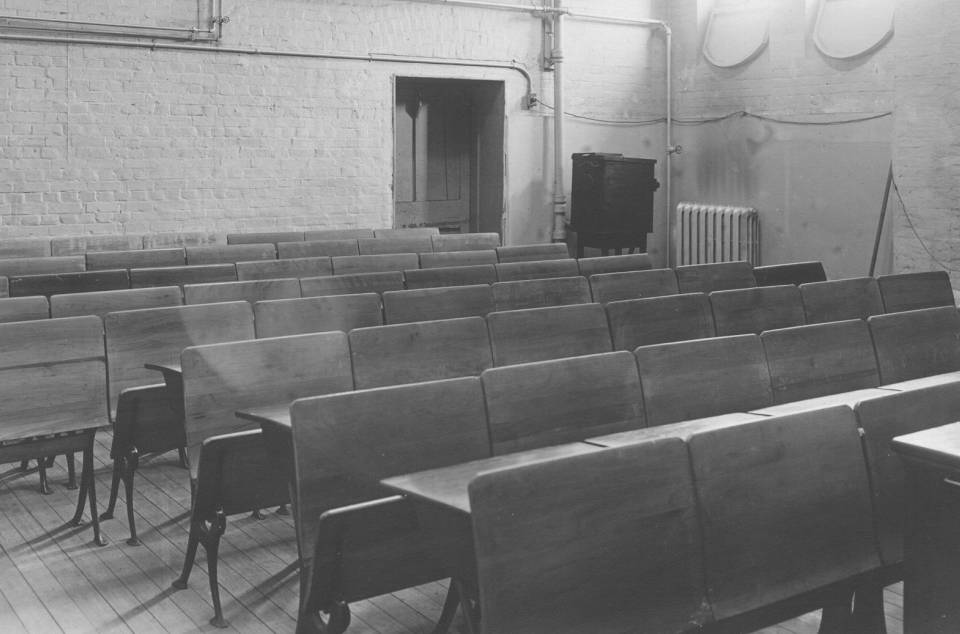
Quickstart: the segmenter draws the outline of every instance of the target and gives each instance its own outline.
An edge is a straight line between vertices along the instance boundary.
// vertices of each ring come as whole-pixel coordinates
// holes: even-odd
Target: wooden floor
[[[66,476],[62,457],[50,472],[53,494],[40,495],[36,470],[22,474],[15,464],[0,470],[0,632],[171,632],[222,631],[207,624],[212,612],[202,547],[187,590],[173,591],[170,586],[182,567],[188,531],[189,488],[187,472],[178,466],[175,453],[143,459],[137,479],[136,519],[143,544],[134,548],[125,543],[128,534],[122,495],[115,519],[101,523],[109,545],[101,548],[92,545],[89,521],[81,527],[64,526],[75,509],[76,491],[65,490]],[[225,616],[234,632],[293,632],[297,605],[296,548],[291,518],[271,512],[262,521],[241,515],[230,518],[221,544],[220,581]],[[410,634],[430,632],[445,595],[445,583],[434,583],[351,605],[352,623],[348,633]],[[99,510],[105,509],[110,485],[109,432],[98,435],[95,463]],[[902,600],[900,584],[886,590],[886,609],[889,634],[902,634]],[[818,613],[813,613],[762,631],[769,634],[814,634],[819,621]]]

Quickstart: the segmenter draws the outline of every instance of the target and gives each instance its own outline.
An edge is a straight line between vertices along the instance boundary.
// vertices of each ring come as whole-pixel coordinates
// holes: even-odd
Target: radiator
[[[678,265],[745,260],[756,266],[760,264],[760,229],[758,211],[752,208],[681,202],[677,205],[675,222],[676,234],[676,256]]]

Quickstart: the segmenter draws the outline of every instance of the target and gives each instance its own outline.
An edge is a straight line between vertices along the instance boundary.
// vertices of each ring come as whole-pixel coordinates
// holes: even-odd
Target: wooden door
[[[395,110],[396,131],[395,156],[395,226],[437,226],[450,230],[471,231],[471,151],[473,134],[472,109],[468,91],[460,87],[431,82],[404,81],[397,84]]]

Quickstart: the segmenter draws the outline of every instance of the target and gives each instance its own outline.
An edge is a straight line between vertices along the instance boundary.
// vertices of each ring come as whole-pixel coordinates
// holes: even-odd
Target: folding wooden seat
[[[508,282],[497,282],[491,285],[496,309],[498,311],[587,303],[591,301],[587,278],[577,277],[537,279]]]
[[[54,273],[81,272],[86,269],[85,259],[83,255],[52,257],[28,257],[4,259],[0,260],[0,275],[8,276],[31,275]]]
[[[640,346],[716,336],[710,302],[704,293],[684,294],[609,302],[605,307],[614,349],[631,351]]]
[[[879,276],[877,280],[885,312],[890,313],[944,306],[955,306],[955,300],[949,276],[946,271],[932,271]]]
[[[333,272],[336,275],[379,272],[398,272],[408,269],[414,269],[419,267],[419,259],[417,253],[366,255],[352,256],[336,256],[332,258]]]
[[[487,321],[493,353],[494,364],[500,366],[612,351],[610,335],[605,313],[600,304],[580,304],[574,305],[517,310],[489,313]]]
[[[482,632],[511,634],[605,632],[693,632],[708,619],[696,504],[684,444],[675,438],[661,441],[532,463],[479,475],[470,483],[469,494],[477,567]]]
[[[356,240],[360,238],[370,238],[374,237],[374,233],[372,229],[338,229],[334,230],[313,230],[304,232],[304,241],[348,240],[349,239]]]
[[[212,264],[210,265],[201,265],[136,269],[130,269],[131,288],[139,288],[175,285],[181,287],[188,284],[237,281],[237,273],[235,264]]]
[[[723,290],[756,287],[756,282],[751,265],[744,261],[677,266],[675,270],[680,293],[697,292],[709,293],[714,291]]]
[[[88,252],[101,251],[125,251],[143,248],[143,244],[141,235],[122,234],[118,235],[99,235],[95,236],[57,237],[51,239],[51,256],[57,256],[82,255]]]
[[[634,360],[630,353],[620,351],[493,368],[482,374],[491,446],[494,455],[526,450],[579,440],[589,437],[643,427],[645,423],[643,396]]]
[[[461,234],[437,234],[432,236],[433,248],[433,252],[454,252],[488,250],[493,250],[500,246],[500,236],[496,233],[463,233]]]
[[[872,316],[868,320],[878,362],[881,384],[890,384],[940,374],[960,371],[960,315],[954,307],[940,307]]]
[[[498,262],[495,249],[486,250],[456,251],[428,253],[420,252],[420,269],[461,266],[484,265],[492,265]]]
[[[164,249],[140,249],[129,251],[116,251],[90,252],[85,255],[86,265],[86,270],[97,270],[127,268],[145,268],[171,266],[185,266],[185,250],[181,248],[166,248]]]
[[[187,285],[184,286],[184,304],[200,304],[244,300],[252,303],[263,300],[296,298],[300,296],[300,284],[298,279],[293,279],[256,280]]]
[[[456,575],[462,552],[469,551],[470,533],[458,518],[427,523],[419,522],[414,504],[377,483],[384,478],[489,457],[490,451],[480,378],[468,377],[328,395],[297,400],[291,407],[292,433],[296,479],[294,511],[301,566],[301,613],[297,631],[343,632],[349,622],[349,603]],[[440,622],[448,623],[454,613],[446,608]],[[325,623],[319,622],[322,612],[330,615]],[[447,601],[455,610],[458,603]]]
[[[293,231],[280,231],[276,232],[228,233],[226,237],[227,244],[231,245],[248,244],[263,244],[270,243],[277,244],[283,242],[295,242],[304,240],[304,233]]]
[[[822,607],[825,619],[839,619],[821,623],[820,632],[858,632],[849,620],[850,593],[871,582],[880,566],[870,500],[870,488],[855,417],[849,407],[841,406],[695,433],[688,441],[703,539],[703,551],[708,601],[717,623],[704,629],[708,632],[745,632],[768,626]]]
[[[575,277],[580,275],[577,261],[573,259],[558,259],[556,260],[530,261],[503,263],[495,265],[498,281],[513,281],[565,277]]]
[[[169,287],[156,287],[137,289],[123,289],[119,290],[53,295],[50,299],[50,313],[52,317],[62,317],[86,315],[97,315],[102,318],[108,313],[118,311],[183,305],[181,289],[175,286]]]
[[[430,235],[410,236],[390,238],[362,238],[358,240],[359,255],[375,255],[432,252],[433,247]]]
[[[783,285],[710,292],[709,298],[712,308],[717,336],[754,333],[758,334],[766,330],[796,326],[805,324],[805,316],[799,289],[792,285]]]
[[[758,286],[794,285],[798,286],[805,283],[813,283],[827,281],[826,274],[822,262],[818,261],[787,263],[754,267],[753,272]]]
[[[301,296],[306,297],[375,292],[380,293],[391,290],[402,290],[404,286],[404,276],[402,271],[394,271],[327,276],[308,278],[301,278]]]
[[[634,351],[643,388],[647,424],[651,426],[735,412],[744,412],[772,405],[770,377],[760,339],[755,335],[738,335],[639,347]]]
[[[489,337],[484,319],[479,317],[427,321],[350,330],[349,338],[355,385],[358,389],[476,375],[493,366]]]
[[[187,265],[223,264],[227,263],[232,264],[245,261],[268,260],[277,259],[276,246],[270,242],[261,244],[211,245],[204,246],[185,247]]]
[[[436,227],[403,227],[399,228],[386,228],[373,230],[373,237],[378,238],[401,238],[418,237],[439,235],[439,229]]]
[[[414,269],[404,271],[405,284],[408,289],[415,289],[483,284],[488,285],[496,282],[496,271],[493,264],[456,266],[422,269]]]
[[[350,255],[359,255],[358,243],[357,239],[341,239],[339,240],[321,240],[297,242],[282,242],[277,245],[279,259],[315,257],[326,257]]]
[[[652,269],[648,270],[598,274],[590,276],[589,279],[593,301],[603,303],[614,301],[678,294],[678,288],[676,275],[673,269]]]
[[[583,258],[578,259],[580,275],[589,278],[594,275],[633,271],[646,270],[652,269],[652,262],[648,254],[644,253]]]
[[[866,322],[859,319],[765,331],[761,336],[770,375],[774,403],[782,403],[875,387],[880,384],[876,358]]]
[[[332,274],[332,265],[330,257],[309,257],[305,258],[297,258],[243,262],[238,262],[236,266],[238,280],[242,281],[287,278],[316,277]]]
[[[338,331],[348,332],[352,329],[382,325],[383,319],[380,296],[375,293],[359,293],[353,294],[261,301],[254,304],[255,324],[258,338],[274,337],[315,332]]]
[[[884,311],[877,280],[871,277],[860,277],[802,284],[800,288],[806,320],[809,324],[852,319],[865,319],[872,315],[882,314]]]
[[[226,244],[226,237],[222,234],[199,232],[169,232],[165,233],[148,234],[143,236],[142,244],[142,248],[147,249],[152,249],[176,247],[200,246],[218,244]]]
[[[503,263],[527,261],[536,261],[556,259],[570,259],[570,254],[567,245],[563,243],[550,243],[546,244],[541,244],[506,246],[501,246],[496,248],[499,262]]]
[[[5,238],[0,241],[0,259],[46,257],[51,255],[51,249],[50,238]]]
[[[493,294],[489,285],[476,285],[420,289],[414,290],[390,291],[383,293],[383,302],[385,323],[393,324],[462,317],[477,316],[483,317],[494,311]]]
[[[47,296],[64,293],[87,292],[126,289],[130,289],[130,278],[129,273],[125,268],[116,270],[88,271],[69,273],[55,273],[35,275],[13,276],[9,278],[10,287],[9,291],[11,297],[38,295]]]
[[[27,297],[0,298],[0,323],[46,319],[51,316],[48,298],[43,296],[25,296]]]

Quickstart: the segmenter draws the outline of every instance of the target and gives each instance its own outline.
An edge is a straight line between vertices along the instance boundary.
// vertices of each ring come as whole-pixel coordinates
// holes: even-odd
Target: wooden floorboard
[[[176,452],[142,459],[135,490],[135,517],[142,546],[126,545],[129,534],[122,486],[114,518],[101,523],[108,546],[93,546],[89,509],[80,528],[65,525],[75,511],[77,491],[67,490],[63,457],[50,469],[51,495],[40,495],[37,469],[22,474],[16,465],[0,465],[0,633],[97,632],[221,632],[208,623],[213,613],[204,554],[201,547],[186,590],[173,590],[170,585],[182,570],[189,528],[190,491],[187,472],[179,466]],[[230,632],[293,632],[298,603],[298,573],[295,566],[297,554],[292,518],[265,508],[262,521],[242,515],[229,518],[220,551],[220,583],[222,603]],[[429,634],[444,602],[446,582],[436,582],[351,604],[352,622],[347,634]],[[110,433],[101,431],[96,438],[94,462],[99,511],[106,509],[113,465],[109,458]],[[884,596],[889,634],[902,634],[902,584],[887,587]],[[816,634],[820,615],[813,613],[761,630],[763,634]],[[465,632],[464,624],[458,619],[451,631]]]

